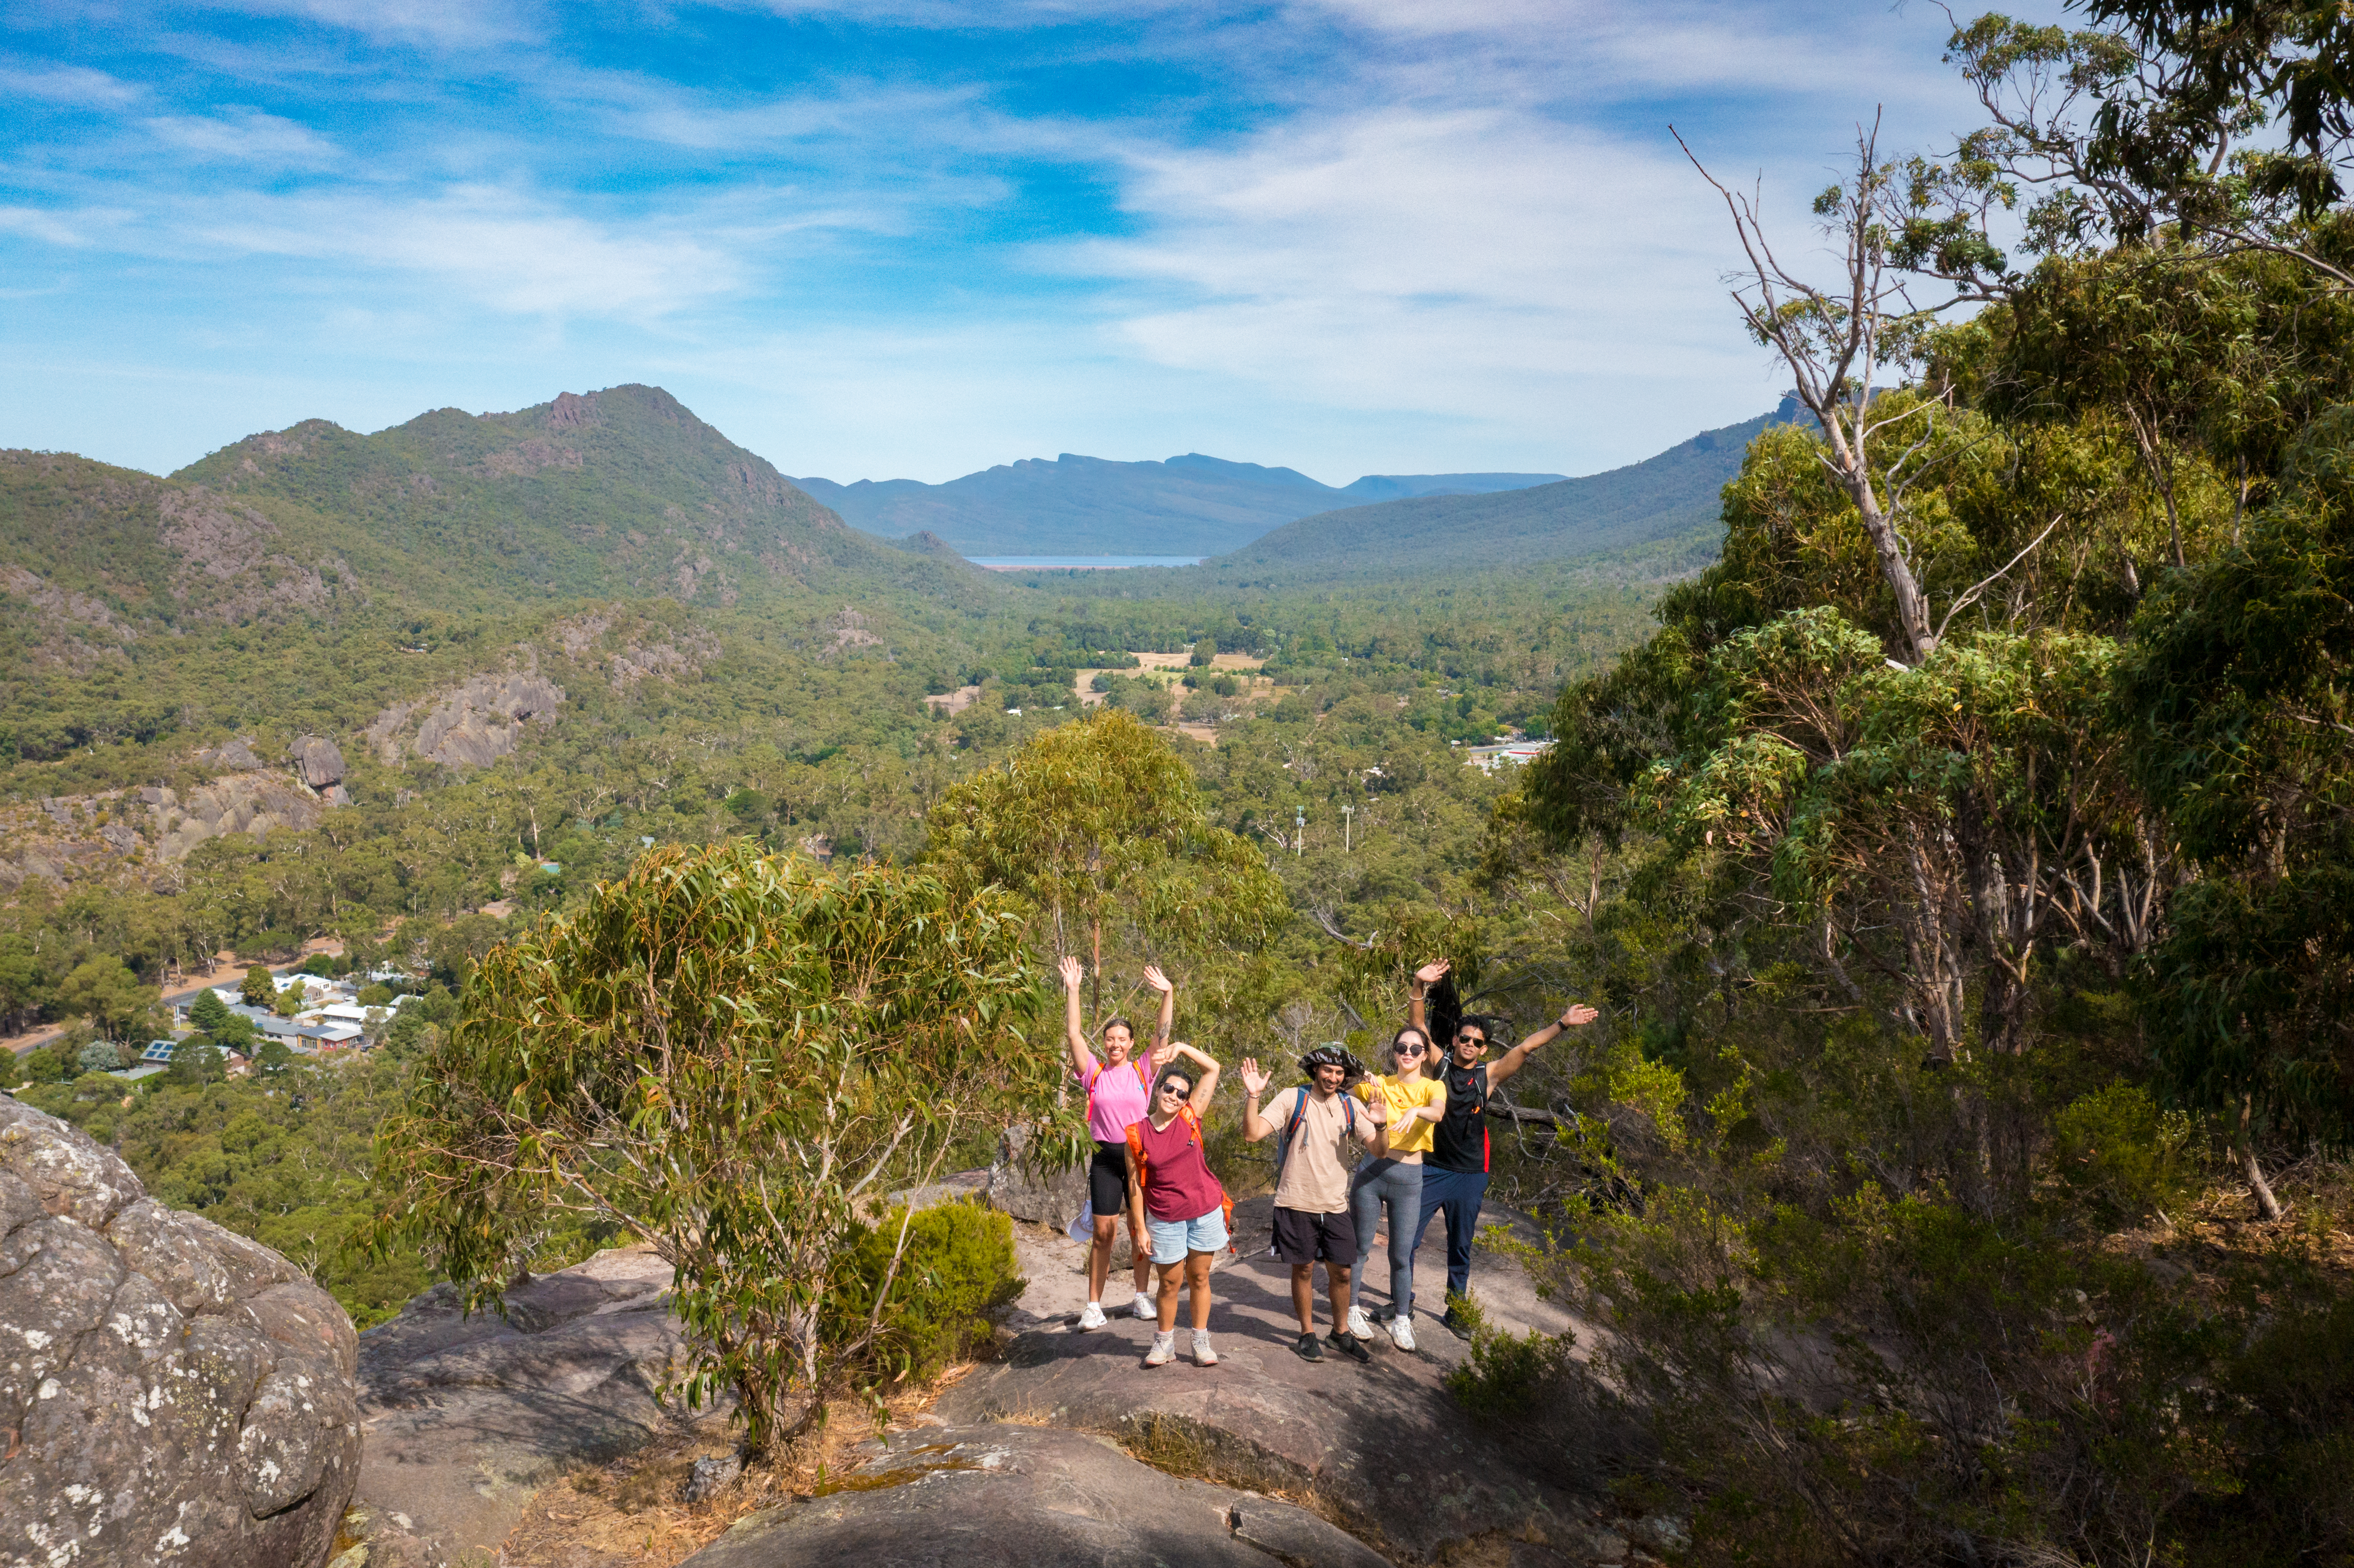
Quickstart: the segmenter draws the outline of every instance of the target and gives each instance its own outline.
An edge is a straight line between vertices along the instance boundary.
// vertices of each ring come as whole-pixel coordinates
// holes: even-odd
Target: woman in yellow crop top
[[[1385,1152],[1358,1167],[1351,1186],[1352,1214],[1359,1242],[1357,1273],[1347,1331],[1362,1340],[1373,1332],[1363,1306],[1364,1279],[1377,1224],[1387,1209],[1391,1311],[1386,1327],[1396,1348],[1409,1351],[1416,1348],[1411,1327],[1413,1247],[1421,1205],[1424,1155],[1432,1149],[1436,1126],[1443,1118],[1447,1103],[1445,1087],[1422,1074],[1429,1040],[1423,1031],[1411,1025],[1397,1032],[1392,1045],[1393,1073],[1359,1081],[1352,1092],[1369,1105],[1376,1093],[1385,1101],[1391,1132]]]

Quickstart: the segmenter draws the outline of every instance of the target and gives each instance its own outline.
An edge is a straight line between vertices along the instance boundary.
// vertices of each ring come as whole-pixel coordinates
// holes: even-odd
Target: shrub
[[[2107,1224],[2129,1223],[2179,1206],[2190,1191],[2190,1120],[2179,1111],[2161,1111],[2146,1086],[2119,1083],[2074,1101],[2053,1118],[2056,1168],[2063,1181]]]
[[[1472,1298],[1449,1296],[1447,1307],[1472,1328],[1470,1357],[1446,1376],[1446,1386],[1469,1414],[1485,1420],[1513,1420],[1529,1414],[1545,1401],[1569,1368],[1574,1336],[1551,1336],[1536,1332],[1516,1335],[1490,1327]]]
[[[120,1068],[123,1064],[122,1054],[114,1043],[104,1041],[93,1041],[81,1048],[78,1054],[78,1065],[81,1072],[106,1072]]]
[[[1018,1274],[1010,1218],[970,1202],[954,1202],[915,1211],[891,1209],[872,1226],[857,1227],[842,1285],[828,1304],[828,1337],[845,1341],[864,1330],[906,1225],[905,1245],[877,1323],[880,1330],[864,1360],[872,1384],[928,1380],[990,1337],[996,1314],[1017,1298],[1027,1283]]]

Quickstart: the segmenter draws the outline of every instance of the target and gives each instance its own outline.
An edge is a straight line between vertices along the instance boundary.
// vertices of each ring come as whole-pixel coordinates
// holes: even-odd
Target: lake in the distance
[[[1045,556],[971,557],[972,563],[989,569],[1006,571],[1045,569],[1111,569],[1154,567],[1186,567],[1197,564],[1205,557],[1196,556]]]

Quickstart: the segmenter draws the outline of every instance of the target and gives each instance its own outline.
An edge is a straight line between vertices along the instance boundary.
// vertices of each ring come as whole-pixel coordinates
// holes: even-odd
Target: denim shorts
[[[1227,1246],[1229,1238],[1221,1204],[1191,1221],[1164,1221],[1148,1215],[1146,1223],[1151,1245],[1151,1260],[1157,1265],[1165,1266],[1181,1262],[1192,1252],[1214,1253]]]

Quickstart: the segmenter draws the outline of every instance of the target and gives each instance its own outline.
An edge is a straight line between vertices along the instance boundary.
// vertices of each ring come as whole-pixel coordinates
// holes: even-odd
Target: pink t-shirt
[[[1150,1218],[1164,1221],[1193,1221],[1219,1208],[1224,1202],[1224,1190],[1207,1167],[1204,1150],[1191,1118],[1182,1114],[1172,1118],[1165,1128],[1156,1130],[1149,1118],[1140,1118],[1134,1124],[1146,1160],[1144,1196],[1146,1210]]]
[[[1091,1136],[1099,1142],[1122,1143],[1127,1127],[1145,1116],[1149,1100],[1149,1067],[1134,1057],[1116,1069],[1101,1065],[1092,1054],[1081,1053],[1087,1065],[1078,1075],[1088,1095],[1088,1124]]]

